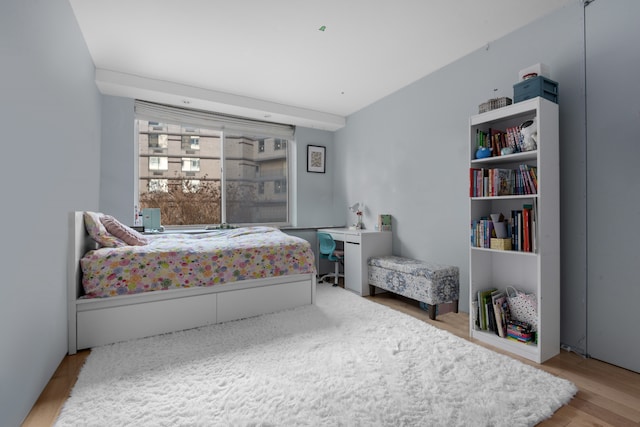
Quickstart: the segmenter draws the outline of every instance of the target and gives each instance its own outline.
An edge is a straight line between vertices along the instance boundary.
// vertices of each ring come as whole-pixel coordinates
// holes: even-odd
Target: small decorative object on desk
[[[499,98],[495,98],[491,99],[486,102],[479,105],[479,113],[487,112],[495,109],[504,107],[512,104],[512,99],[507,97],[503,97]]]
[[[381,231],[391,231],[392,229],[392,216],[389,214],[380,214],[378,217],[378,230]]]
[[[357,223],[352,226],[356,229],[364,229],[364,225],[362,221],[362,218],[364,206],[361,202],[357,202],[348,208],[350,210],[356,214]]]

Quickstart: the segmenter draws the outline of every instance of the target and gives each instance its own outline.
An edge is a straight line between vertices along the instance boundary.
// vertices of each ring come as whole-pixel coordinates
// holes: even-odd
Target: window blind
[[[200,110],[182,108],[139,100],[135,100],[135,117],[140,119],[178,124],[184,124],[223,131],[229,135],[263,137],[274,137],[292,140],[295,132],[295,126],[255,120],[219,113]]]

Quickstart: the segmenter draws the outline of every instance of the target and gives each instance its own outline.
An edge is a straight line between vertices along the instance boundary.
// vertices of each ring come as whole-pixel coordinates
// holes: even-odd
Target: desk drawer
[[[346,233],[344,237],[344,241],[347,243],[353,243],[360,244],[361,242],[361,235],[357,234],[350,234]]]
[[[340,232],[326,232],[331,235],[334,240],[339,241],[345,241],[345,234]]]

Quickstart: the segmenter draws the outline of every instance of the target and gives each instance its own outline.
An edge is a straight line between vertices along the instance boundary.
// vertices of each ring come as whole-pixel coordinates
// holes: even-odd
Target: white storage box
[[[519,71],[518,78],[519,82],[524,80],[524,76],[536,72],[537,76],[542,76],[550,79],[550,70],[548,66],[542,63],[538,63],[531,66],[525,68]]]

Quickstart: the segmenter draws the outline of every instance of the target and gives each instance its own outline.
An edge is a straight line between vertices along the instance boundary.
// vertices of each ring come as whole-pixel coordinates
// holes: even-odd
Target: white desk
[[[368,267],[367,262],[370,257],[375,256],[392,255],[392,232],[388,231],[383,232],[371,230],[353,230],[345,228],[327,228],[316,230],[319,232],[324,232],[330,234],[335,241],[344,242],[344,248],[345,256],[344,260],[345,288],[357,293],[362,296],[369,296],[368,275]]]

